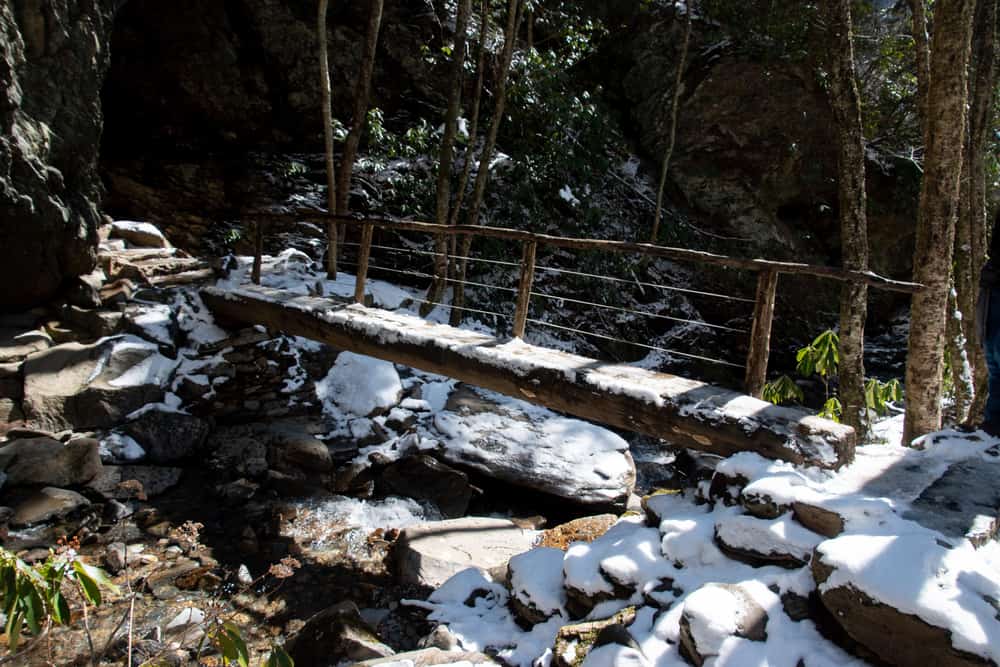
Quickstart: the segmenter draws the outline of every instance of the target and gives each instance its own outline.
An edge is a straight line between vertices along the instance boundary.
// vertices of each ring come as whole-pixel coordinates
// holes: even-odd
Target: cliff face
[[[56,295],[69,278],[93,269],[101,188],[97,167],[102,120],[99,92],[109,61],[108,45],[114,14],[122,0],[18,0],[0,3],[0,222],[0,246],[5,254],[0,266],[0,308],[30,306]]]

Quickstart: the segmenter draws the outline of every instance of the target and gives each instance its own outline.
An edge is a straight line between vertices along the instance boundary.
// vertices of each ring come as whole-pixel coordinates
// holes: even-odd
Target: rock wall
[[[30,306],[54,296],[69,278],[89,271],[94,267],[101,184],[96,171],[102,121],[99,92],[109,60],[108,45],[114,13],[123,0],[16,0],[0,3],[0,222],[0,243],[5,255],[0,267],[0,309]]]

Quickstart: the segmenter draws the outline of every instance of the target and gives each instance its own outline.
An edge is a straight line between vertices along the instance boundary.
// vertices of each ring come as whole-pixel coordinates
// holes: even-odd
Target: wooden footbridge
[[[835,469],[852,460],[857,437],[852,428],[818,417],[803,409],[775,406],[756,397],[764,386],[778,275],[782,273],[811,275],[834,280],[862,282],[872,287],[908,293],[917,292],[922,286],[890,280],[873,274],[794,263],[736,258],[685,249],[607,240],[566,238],[500,228],[453,226],[380,218],[339,217],[313,211],[300,211],[282,218],[361,228],[354,299],[310,296],[260,286],[262,227],[273,215],[259,219],[253,283],[232,290],[210,287],[201,292],[205,302],[221,323],[257,324],[347,350],[453,378],[592,421],[661,438],[678,445],[725,455],[750,450],[770,458]],[[758,280],[746,373],[746,394],[666,373],[596,360],[523,342],[539,246],[624,253],[757,271]],[[428,233],[434,237],[476,236],[520,242],[522,246],[512,337],[504,338],[431,322],[417,316],[364,305],[373,229]]]

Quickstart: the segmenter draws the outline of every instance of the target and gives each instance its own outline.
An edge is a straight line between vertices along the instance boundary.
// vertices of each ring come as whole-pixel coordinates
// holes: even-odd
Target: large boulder
[[[1000,617],[995,596],[1000,586],[1000,578],[995,571],[988,571],[965,551],[974,548],[967,543],[953,549],[931,531],[914,532],[895,535],[847,535],[824,542],[817,547],[811,567],[822,603],[850,637],[888,663],[902,667],[930,665],[945,667],[969,667],[975,665],[1000,665]]]
[[[123,421],[127,415],[150,403],[155,403],[163,399],[165,386],[177,363],[159,354],[157,346],[133,336],[123,336],[102,340],[90,345],[70,343],[51,348],[27,359],[23,365],[24,385],[23,410],[28,421],[39,427],[55,431],[66,429],[80,430],[111,427]]]
[[[395,652],[381,641],[373,629],[363,621],[353,603],[348,602],[337,604],[311,617],[301,629],[287,641],[285,649],[299,667],[323,667],[334,664],[353,664],[361,661],[392,656]]]
[[[79,493],[69,490],[50,487],[46,487],[39,490],[20,503],[16,509],[10,524],[16,527],[26,527],[71,514],[87,507],[92,503]]]
[[[139,444],[146,453],[146,461],[157,464],[170,464],[191,458],[202,452],[211,428],[209,422],[198,417],[173,411],[153,409],[146,411],[135,419],[124,425],[123,430]]]
[[[636,472],[627,442],[609,430],[579,420],[567,418],[530,404],[485,391],[462,386],[449,397],[445,410],[435,415],[434,426],[443,441],[439,456],[451,464],[470,468],[513,485],[526,487],[576,503],[600,506],[624,505],[635,486]]]
[[[57,3],[23,2],[0,4],[0,221],[0,247],[4,248],[4,262],[0,263],[0,308],[32,306],[53,297],[76,276],[88,273],[95,267],[101,183],[97,173],[97,158],[101,141],[102,119],[100,93],[110,57],[110,36],[114,14],[123,0],[65,0]]]
[[[519,527],[510,520],[478,517],[456,519],[419,524],[407,527],[401,533],[395,547],[400,582],[436,588],[455,574],[470,567],[497,574],[499,580],[506,576],[506,567],[512,557],[531,549],[536,536],[534,531]]]
[[[381,473],[379,480],[390,493],[433,502],[446,518],[457,518],[465,515],[474,492],[466,474],[442,463],[427,455],[419,454],[406,457],[392,464]]]
[[[102,469],[98,441],[82,437],[65,443],[45,437],[14,440],[0,448],[0,468],[6,476],[6,482],[11,485],[75,486],[85,484],[98,476]]]

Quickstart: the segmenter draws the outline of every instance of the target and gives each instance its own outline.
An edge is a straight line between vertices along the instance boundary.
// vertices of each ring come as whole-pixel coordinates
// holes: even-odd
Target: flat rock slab
[[[396,544],[398,575],[401,582],[437,588],[456,573],[471,567],[494,574],[506,575],[506,567],[512,557],[530,550],[537,537],[536,531],[520,528],[509,520],[477,517],[457,519],[419,524],[404,528]]]
[[[34,437],[14,440],[0,448],[0,468],[7,477],[7,483],[11,485],[34,485],[67,486],[84,484],[99,475],[102,469],[98,441],[87,438],[79,438],[66,443],[47,437]]]
[[[471,665],[501,664],[492,658],[482,653],[446,651],[436,648],[426,648],[397,654],[388,657],[366,660],[356,663],[353,667],[433,667],[439,665],[452,665],[456,664]]]
[[[65,516],[90,505],[90,501],[80,494],[70,490],[49,487],[45,487],[31,495],[16,507],[11,523],[15,527],[31,526],[55,518]]]
[[[416,316],[264,287],[242,287],[232,290],[205,288],[200,295],[219,321],[262,325],[348,350],[454,378],[582,418],[669,440],[676,444],[726,456],[747,449],[767,457],[836,469],[853,459],[857,434],[851,428],[818,417],[802,409],[781,407],[727,389],[673,375],[620,364],[605,363],[590,358],[430,322]]]
[[[959,539],[967,537],[978,547],[996,538],[1000,524],[1000,462],[992,462],[976,458],[954,464],[936,481],[924,490],[903,516],[924,526],[939,531],[948,538]]]
[[[792,569],[800,568],[808,563],[816,546],[823,541],[823,537],[804,528],[787,514],[776,519],[766,520],[747,515],[725,517],[715,525],[715,540],[722,551],[732,558],[756,566],[775,565]]]

